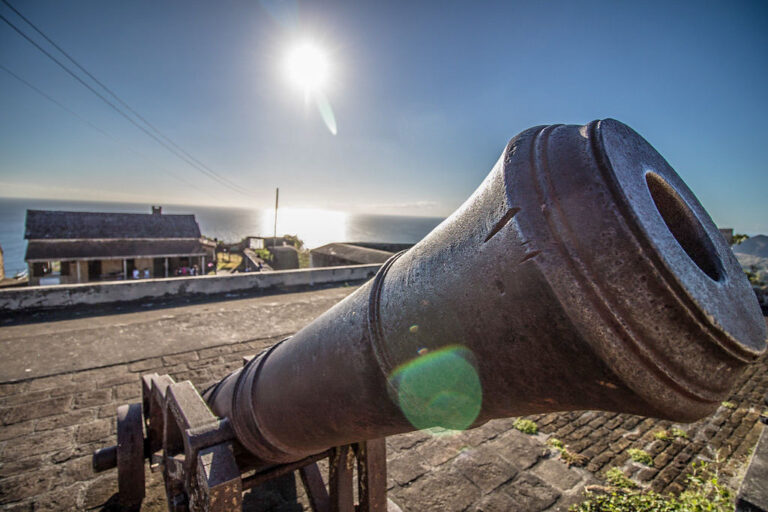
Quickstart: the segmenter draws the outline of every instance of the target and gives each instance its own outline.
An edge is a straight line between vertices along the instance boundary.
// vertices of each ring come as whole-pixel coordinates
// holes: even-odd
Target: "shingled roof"
[[[29,241],[25,257],[25,261],[36,261],[90,259],[111,259],[148,257],[153,258],[186,256],[184,257],[209,255],[204,246],[197,240],[168,239],[164,240],[119,240],[97,241]]]
[[[125,213],[79,212],[39,210],[27,210],[25,238],[30,240],[103,239],[139,239],[200,238],[200,231],[193,215],[139,214]]]

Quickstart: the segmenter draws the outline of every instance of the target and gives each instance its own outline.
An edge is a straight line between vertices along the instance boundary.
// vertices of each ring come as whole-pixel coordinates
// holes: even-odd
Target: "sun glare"
[[[278,224],[277,228],[278,236],[285,234],[298,234],[308,248],[314,248],[329,243],[347,239],[347,214],[341,212],[321,209],[281,207],[278,212]],[[273,234],[274,216],[274,210],[263,210],[261,232]]]
[[[310,42],[304,42],[295,46],[289,51],[286,61],[286,69],[289,80],[297,87],[307,94],[322,91],[327,84],[329,75],[329,65],[326,54],[322,49]]]

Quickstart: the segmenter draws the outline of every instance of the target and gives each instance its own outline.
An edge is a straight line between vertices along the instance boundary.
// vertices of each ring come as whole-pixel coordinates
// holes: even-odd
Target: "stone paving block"
[[[560,491],[565,491],[571,489],[582,481],[582,477],[580,473],[573,469],[568,468],[566,464],[553,459],[543,459],[529,471],[541,479]]]
[[[428,477],[422,477],[418,479],[409,486],[396,489],[393,493],[392,499],[405,511],[442,512],[455,512],[464,511],[480,498],[480,490],[468,480],[456,471],[437,470],[430,473]]]
[[[73,444],[73,437],[72,428],[71,428],[60,429],[44,432],[30,434],[10,441],[3,442],[4,448],[2,456],[4,460],[17,460],[35,454],[42,454],[59,450]]]
[[[96,382],[100,383],[104,387],[124,382],[131,377],[131,374],[124,365],[113,365],[94,369],[73,373],[71,379],[73,383],[78,383],[86,385]]]
[[[460,434],[469,446],[477,446],[498,435],[498,433],[495,429],[486,427],[488,425],[464,431]]]
[[[21,404],[30,404],[44,399],[51,398],[51,390],[39,390],[41,391],[36,391],[18,395],[11,395],[6,397],[0,398],[0,407],[8,407]]]
[[[28,382],[20,382],[16,383],[4,383],[0,384],[0,397],[10,396],[23,393],[28,388]]]
[[[525,511],[541,511],[552,505],[561,496],[559,492],[536,476],[528,472],[520,474],[516,479],[509,483],[504,485],[501,489],[510,496],[515,504],[516,510]]]
[[[156,357],[133,362],[128,365],[128,369],[130,372],[151,373],[154,371],[157,371],[157,373],[162,373],[158,369],[162,369],[163,365],[162,359],[160,357]]]
[[[463,450],[469,447],[460,434],[443,434],[427,440],[416,447],[415,451],[429,466],[438,466],[448,461],[459,454]]]
[[[35,512],[49,512],[71,510],[77,510],[79,502],[85,486],[84,484],[76,484],[66,487],[59,487],[49,492],[43,494],[35,498],[34,505]]]
[[[514,423],[518,418],[503,418],[501,419],[491,420],[484,425],[483,428],[489,428],[493,430],[498,434],[501,434],[510,430],[514,429]]]
[[[569,439],[573,441],[577,441],[589,435],[592,431],[591,427],[585,425],[585,426],[580,427],[570,434]]]
[[[490,492],[516,476],[518,472],[517,467],[496,454],[494,450],[486,446],[482,446],[478,448],[467,450],[458,455],[452,462],[455,469],[472,482],[485,494]]]
[[[422,442],[431,439],[431,435],[424,431],[416,431],[410,433],[397,435],[388,437],[386,441],[388,451],[397,451],[410,449]]]
[[[581,454],[589,459],[593,459],[604,452],[610,447],[607,441],[604,436],[599,435],[597,436],[593,436],[593,439],[598,439],[597,441],[593,441],[588,448],[584,450]]]
[[[74,396],[74,409],[81,409],[91,407],[104,405],[109,403],[113,403],[113,392],[111,388],[104,389],[93,389],[79,393]]]
[[[123,403],[130,400],[136,399],[140,399],[141,395],[141,382],[134,376],[132,376],[133,382],[118,385],[114,387],[114,397],[117,402]]]
[[[62,464],[62,478],[72,482],[76,482],[88,480],[96,476],[92,468],[92,456],[84,456],[71,459]]]
[[[76,443],[80,444],[84,444],[106,439],[111,433],[111,421],[106,419],[97,420],[78,426],[76,431],[75,438]]]
[[[57,388],[72,383],[72,374],[59,375],[39,378],[29,381],[27,385],[27,391],[34,392],[34,391]]]
[[[190,361],[186,363],[188,368],[191,370],[202,369],[208,369],[213,366],[225,363],[224,359],[220,356],[216,356],[216,357],[197,360],[198,361]]]
[[[193,384],[198,385],[203,382],[207,382],[211,378],[208,369],[204,368],[200,368],[200,369],[184,371],[176,373],[175,378],[178,381],[190,380]]]
[[[41,494],[49,490],[58,479],[59,472],[59,468],[53,467],[47,467],[38,470],[7,478],[0,479],[0,496],[4,502],[13,502]]]
[[[634,475],[636,479],[642,482],[646,482],[654,478],[658,474],[659,470],[653,467],[643,467]]]
[[[44,465],[46,461],[46,455],[30,454],[30,456],[15,460],[8,460],[3,462],[0,466],[0,478],[6,478],[19,475],[25,473],[36,470]]]
[[[189,352],[177,354],[172,355],[162,356],[163,366],[172,366],[177,365],[191,361],[194,361],[199,359],[197,352]]]
[[[229,354],[236,349],[231,345],[221,345],[223,346],[213,347],[199,350],[197,351],[199,359],[206,359],[225,354]]]
[[[25,405],[21,405],[5,408],[0,408],[0,422],[3,426],[62,413],[68,410],[72,399],[69,395],[63,397],[58,397],[40,401],[35,403],[34,406]]]
[[[512,497],[505,493],[498,492],[484,496],[477,504],[473,510],[476,512],[508,512],[518,510],[517,505]]]
[[[404,453],[397,457],[388,460],[387,467],[387,475],[396,483],[400,485],[405,485],[428,472],[429,468],[421,459],[421,457],[414,453]]]
[[[84,508],[93,508],[103,504],[118,492],[116,476],[112,474],[104,474],[89,482],[84,491]]]
[[[0,428],[0,441],[10,440],[21,436],[29,434],[33,431],[34,422],[30,420],[26,422],[9,425]]]
[[[508,431],[487,443],[488,447],[494,450],[502,457],[519,468],[523,470],[527,469],[534,465],[544,454],[547,451],[544,445],[530,436],[513,429]]]
[[[588,411],[583,413],[576,419],[572,423],[574,427],[579,428],[585,425],[594,419],[599,413],[592,411]]]

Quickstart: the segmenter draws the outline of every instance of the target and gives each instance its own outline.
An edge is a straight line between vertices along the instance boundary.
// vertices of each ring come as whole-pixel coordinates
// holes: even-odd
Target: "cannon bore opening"
[[[652,172],[647,172],[645,176],[650,193],[656,207],[670,232],[688,256],[707,276],[715,281],[719,281],[722,277],[722,264],[711,241],[704,228],[686,203],[678,194],[662,177]]]

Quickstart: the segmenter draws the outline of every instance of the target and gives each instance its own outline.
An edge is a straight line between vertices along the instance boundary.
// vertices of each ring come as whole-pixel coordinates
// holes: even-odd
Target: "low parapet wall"
[[[38,286],[0,290],[0,311],[7,312],[52,309],[72,306],[102,304],[191,296],[215,295],[297,287],[365,280],[373,277],[381,264],[372,264],[266,272],[215,276],[181,277],[68,285]]]

